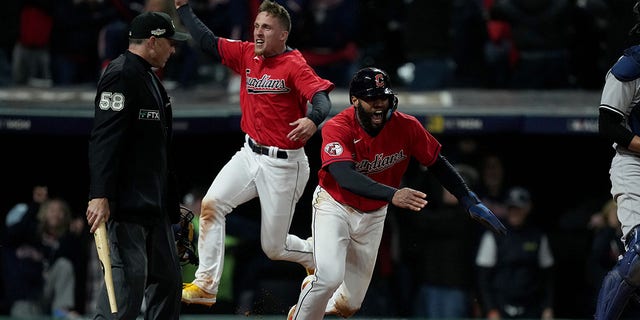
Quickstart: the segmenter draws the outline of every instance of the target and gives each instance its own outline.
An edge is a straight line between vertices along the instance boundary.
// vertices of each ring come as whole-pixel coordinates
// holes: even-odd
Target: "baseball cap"
[[[131,23],[129,34],[129,38],[134,39],[146,39],[152,36],[159,38],[166,38],[179,41],[184,41],[190,38],[189,34],[176,31],[174,24],[170,16],[163,12],[145,12],[135,17]]]
[[[529,192],[525,188],[519,187],[514,187],[509,190],[507,197],[506,205],[516,207],[522,208],[527,206],[531,204],[531,197]]]

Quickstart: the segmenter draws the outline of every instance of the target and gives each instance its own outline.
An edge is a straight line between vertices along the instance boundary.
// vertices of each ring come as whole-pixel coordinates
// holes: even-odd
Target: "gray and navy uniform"
[[[116,299],[119,319],[135,319],[138,315],[144,297],[148,305],[159,306],[146,309],[146,319],[178,319],[180,310],[181,280],[180,269],[171,222],[176,222],[179,217],[179,203],[171,170],[170,152],[172,129],[172,116],[169,98],[159,79],[154,74],[149,63],[139,56],[127,51],[108,65],[98,83],[95,105],[95,117],[89,143],[90,198],[108,198],[111,213],[107,226]],[[111,317],[106,291],[103,286],[99,297],[95,319],[106,319]]]
[[[640,154],[627,149],[635,134],[640,136],[640,46],[635,46],[625,50],[625,53],[609,71],[606,76],[606,82],[603,89],[599,110],[600,114],[599,119],[600,133],[607,138],[612,140],[616,153],[611,163],[610,176],[612,187],[611,192],[618,205],[618,217],[621,223],[624,237],[630,232],[632,228],[640,223]]]
[[[599,109],[599,130],[601,135],[611,140],[616,152],[612,160],[610,169],[611,193],[617,204],[617,215],[621,224],[626,250],[617,263],[605,277],[599,292],[596,309],[595,320],[614,320],[619,319],[629,299],[640,288],[640,231],[638,227],[640,223],[640,154],[629,149],[635,136],[640,136],[640,46],[634,46],[625,50],[624,54],[613,66],[607,74]]]

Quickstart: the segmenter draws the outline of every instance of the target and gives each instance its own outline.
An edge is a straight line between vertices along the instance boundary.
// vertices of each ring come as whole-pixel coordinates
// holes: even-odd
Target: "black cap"
[[[174,24],[170,16],[163,12],[144,12],[134,18],[131,24],[129,35],[129,39],[146,39],[152,36],[159,38],[166,38],[179,41],[184,41],[190,38],[189,34],[176,31]]]

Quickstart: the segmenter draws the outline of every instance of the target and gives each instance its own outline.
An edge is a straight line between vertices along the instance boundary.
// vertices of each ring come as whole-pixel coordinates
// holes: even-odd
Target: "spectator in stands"
[[[475,171],[477,176],[474,183],[479,184],[480,180],[479,173],[480,175],[480,166],[484,155],[482,146],[475,137],[469,136],[462,137],[457,137],[452,145],[453,149],[449,150],[449,154],[448,158],[453,164],[469,166]]]
[[[177,21],[173,11],[166,0],[113,0],[108,3],[105,18],[108,22],[99,28],[97,45],[100,72],[114,59],[128,48],[128,29],[132,18],[143,12],[150,11],[164,12],[170,15]],[[196,84],[199,64],[198,58],[188,42],[176,43],[176,52],[169,60],[164,68],[155,70],[156,75],[162,80],[166,88],[182,87],[189,87]],[[233,3],[242,3],[240,0]]]
[[[59,318],[70,318],[77,317],[74,292],[75,286],[73,260],[77,257],[81,242],[69,232],[73,226],[79,234],[82,230],[72,223],[70,210],[67,202],[61,199],[49,199],[47,186],[38,185],[33,188],[33,200],[30,204],[22,203],[17,205],[7,214],[5,243],[7,247],[3,249],[4,272],[7,295],[13,303],[10,314],[14,317],[34,317],[47,315]]]
[[[249,4],[244,1],[220,0],[194,0],[189,3],[196,14],[201,17],[201,21],[211,29],[215,34],[233,39],[246,39],[251,36],[247,34],[249,21]]]
[[[518,58],[513,71],[513,76],[510,82],[513,88],[520,89],[560,89],[569,87],[569,74],[568,45],[570,37],[571,23],[570,14],[571,2],[567,0],[496,0],[491,8],[490,15],[491,19],[502,20],[508,22],[511,28],[514,44],[518,52]]]
[[[480,170],[480,181],[478,189],[478,196],[500,219],[506,215],[506,207],[505,202],[509,186],[506,177],[504,164],[502,159],[499,155],[492,153],[487,153],[482,158]]]
[[[512,36],[511,27],[509,23],[505,21],[492,18],[489,13],[496,0],[483,0],[484,5],[487,27],[487,34],[488,38],[485,47],[485,51],[484,55],[487,66],[487,88],[506,88],[510,83],[511,74],[517,58],[517,52],[514,45]]]
[[[163,81],[163,85],[168,89],[173,89],[179,87],[184,89],[196,84],[198,69],[198,57],[195,51],[187,41],[176,43],[175,52],[167,62],[164,68],[155,70],[156,75]],[[178,18],[168,1],[164,0],[147,0],[143,11],[149,11],[164,12],[170,15],[177,24]],[[236,2],[243,2],[241,1],[233,1]]]
[[[428,1],[411,1],[406,6],[406,18],[404,30],[404,44],[407,62],[413,66],[413,80],[408,84],[408,88],[413,91],[443,89],[452,83],[454,68],[452,53],[452,26],[453,0],[430,0]]]
[[[480,291],[481,301],[488,319],[495,320],[505,318],[534,319],[553,320],[553,295],[554,287],[553,272],[554,260],[546,233],[538,228],[528,221],[533,207],[532,199],[529,192],[520,186],[509,189],[507,201],[508,208],[506,219],[510,232],[507,236],[499,238],[490,233],[484,233],[476,257],[476,264],[478,268],[478,286]]]
[[[484,52],[488,36],[484,9],[480,1],[476,0],[453,0],[452,23],[452,58],[455,64],[452,86],[460,88],[481,87],[485,86],[487,73]]]
[[[399,76],[398,69],[405,62],[403,42],[404,31],[403,27],[404,21],[404,15],[405,1],[371,0],[360,0],[358,11],[361,18],[359,22],[358,33],[356,37],[359,54],[359,64],[363,66],[372,65],[387,71],[392,78],[402,79],[403,83],[409,80]]]
[[[42,300],[45,313],[56,318],[76,318],[80,315],[76,312],[75,293],[76,280],[74,264],[78,263],[77,258],[84,247],[80,237],[83,231],[84,221],[80,219],[73,220],[71,211],[67,202],[59,198],[53,198],[42,203],[38,212],[38,231],[42,244],[44,271],[44,284]]]
[[[134,17],[143,11],[144,4],[145,0],[113,0],[107,3],[107,9],[109,12],[110,21],[100,28],[98,39],[98,55],[100,62],[100,66],[101,70],[107,66],[111,60],[115,59],[128,48],[128,26]]]
[[[52,82],[50,55],[49,53],[52,27],[52,13],[54,2],[50,0],[26,0],[20,14],[20,31],[18,40],[14,47],[13,56],[13,66],[12,71],[14,84],[21,85],[46,86],[50,86]]]
[[[482,6],[475,0],[433,0],[429,1],[409,1],[405,3],[406,18],[404,29],[404,47],[407,61],[413,73],[412,79],[408,84],[408,88],[413,91],[441,89],[452,86],[459,87],[471,87],[483,84],[485,71],[484,48],[487,37],[486,25],[484,19]]]
[[[301,17],[296,42],[292,44],[296,45],[307,61],[314,69],[318,75],[331,81],[339,87],[347,88],[352,76],[358,68],[357,60],[359,55],[356,40],[359,29],[359,23],[358,0],[310,0]]]
[[[481,230],[468,218],[466,213],[452,194],[430,178],[425,182],[431,186],[426,190],[434,190],[429,193],[429,203],[422,213],[417,215],[413,212],[404,211],[404,236],[414,240],[405,248],[404,260],[411,268],[412,280],[415,284],[416,293],[412,302],[413,308],[413,317],[435,319],[472,318],[473,289],[475,285],[474,265],[473,261],[477,243]],[[477,170],[467,165],[457,164],[455,167],[471,189],[476,188],[479,177]]]
[[[592,291],[591,293],[593,300],[591,304],[595,306],[598,292],[604,277],[618,261],[618,257],[625,251],[624,244],[621,240],[622,234],[616,211],[617,207],[615,200],[610,199],[603,205],[601,210],[595,213],[591,218],[588,226],[593,232],[593,238],[587,264],[587,281]]]
[[[6,233],[3,240],[3,274],[5,286],[5,293],[11,306],[10,315],[16,317],[38,316],[42,314],[42,309],[39,303],[44,284],[42,276],[43,268],[43,257],[41,245],[37,229],[38,223],[37,214],[41,204],[48,199],[48,187],[44,185],[36,185],[33,189],[31,202],[16,204],[8,213],[5,221]]]
[[[43,184],[36,184],[32,190],[32,198],[30,202],[16,204],[7,214],[5,224],[5,232],[2,236],[3,244],[1,248],[2,252],[4,293],[10,306],[10,316],[35,316],[42,312],[41,308],[34,309],[33,301],[37,301],[43,288],[42,269],[42,263],[43,257],[40,250],[41,244],[37,236],[37,213],[41,204],[48,198],[48,187]]]
[[[218,64],[209,64],[208,56],[196,48],[199,44],[188,42],[178,48],[176,54],[167,64],[166,73],[169,77],[176,80],[178,84],[184,87],[189,87],[198,83],[207,82],[212,82],[226,88],[229,93],[238,92],[240,84],[239,78],[222,65]],[[247,30],[251,27],[249,21],[251,1],[211,0],[192,0],[190,4],[193,10],[203,23],[216,34],[228,38],[246,40],[252,37]]]
[[[97,0],[56,0],[53,9],[53,22],[51,44],[52,72],[54,86],[64,86],[82,84],[93,84],[97,82],[100,71],[100,62],[98,58],[98,35],[100,30],[110,17],[110,13],[105,2]]]
[[[13,83],[12,74],[12,52],[19,36],[20,22],[20,11],[22,7],[22,3],[19,1],[4,1],[2,10],[0,12],[0,30],[4,30],[0,35],[0,87],[8,86]]]
[[[570,71],[573,85],[578,88],[589,90],[599,90],[608,68],[615,60],[608,62],[606,57],[610,52],[618,54],[623,48],[612,51],[607,47],[608,33],[620,36],[625,34],[617,31],[611,32],[607,27],[615,20],[630,22],[625,18],[634,16],[628,8],[633,8],[633,3],[626,8],[626,15],[608,16],[606,0],[590,0],[588,1],[575,1],[571,11],[572,30],[570,38],[569,51]],[[616,0],[615,2],[624,3],[629,1]]]

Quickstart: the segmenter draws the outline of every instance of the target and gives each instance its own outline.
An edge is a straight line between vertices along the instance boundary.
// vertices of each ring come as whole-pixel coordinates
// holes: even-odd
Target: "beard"
[[[374,116],[374,112],[368,112],[364,109],[359,101],[355,104],[357,115],[359,122],[366,132],[373,136],[377,135],[387,122],[387,118],[388,108],[383,111],[382,118],[380,123],[375,123],[371,120]]]

